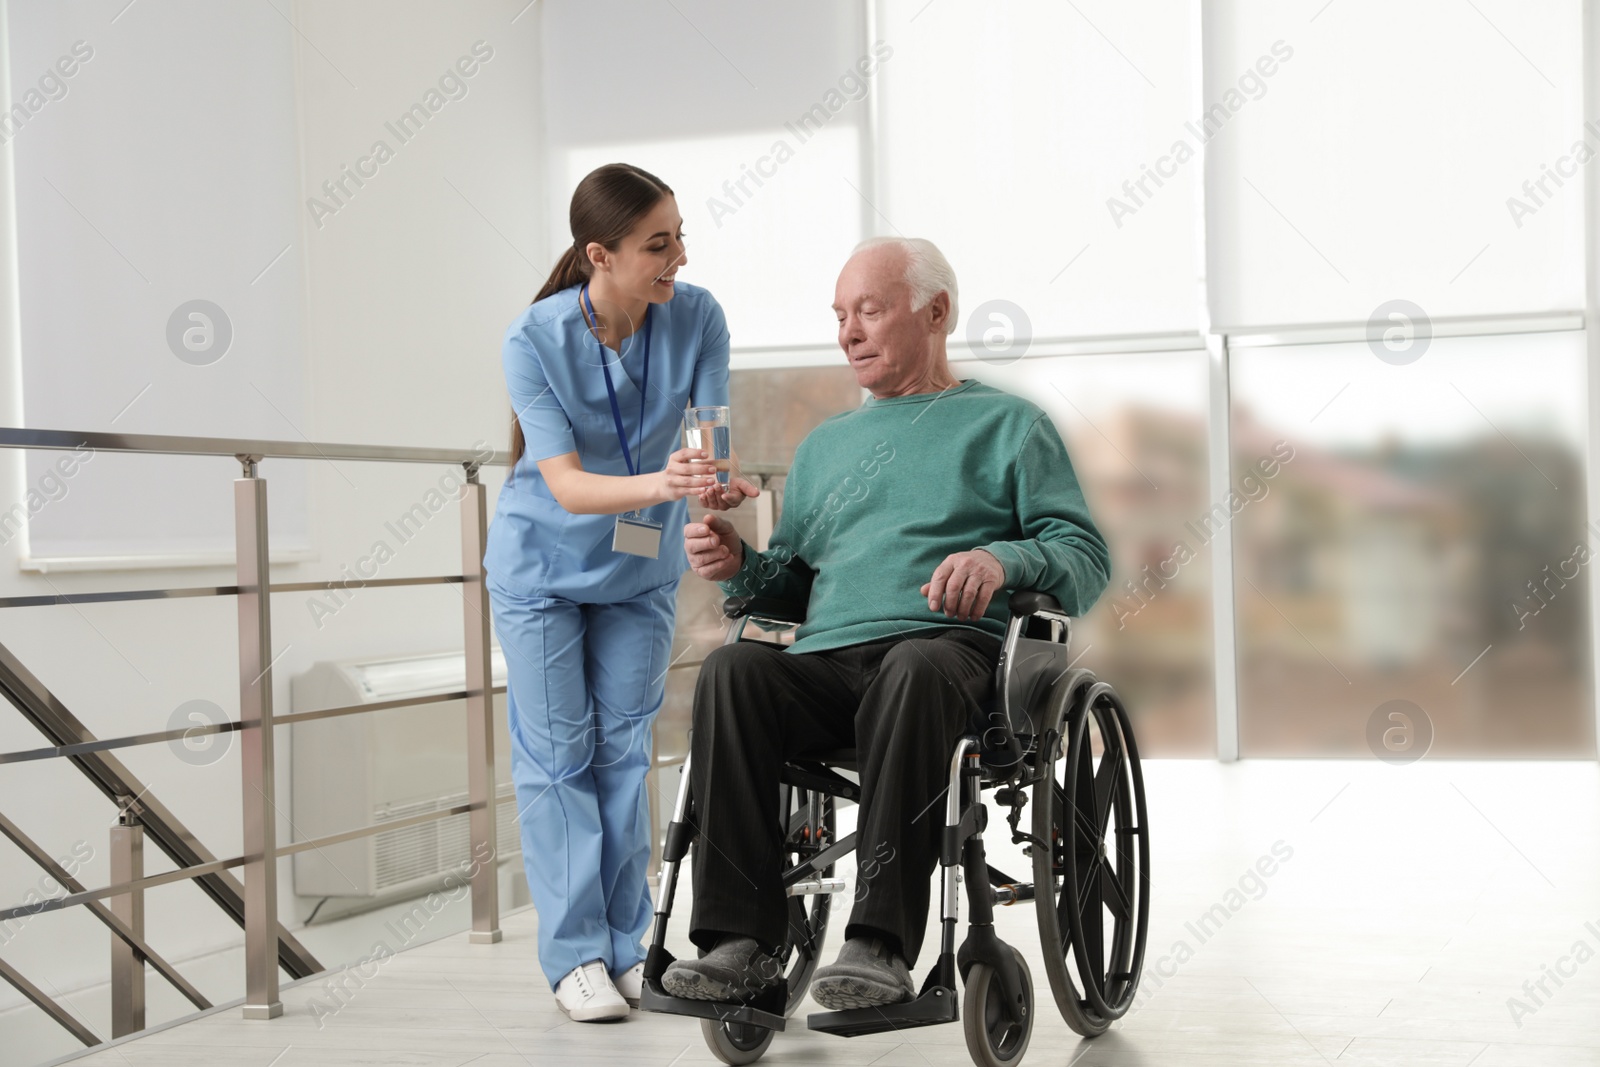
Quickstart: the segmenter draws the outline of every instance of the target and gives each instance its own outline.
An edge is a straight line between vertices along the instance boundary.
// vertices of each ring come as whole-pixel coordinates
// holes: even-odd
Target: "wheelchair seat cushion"
[[[808,757],[835,769],[840,769],[853,771],[858,770],[858,750],[854,748],[843,748],[819,753]]]

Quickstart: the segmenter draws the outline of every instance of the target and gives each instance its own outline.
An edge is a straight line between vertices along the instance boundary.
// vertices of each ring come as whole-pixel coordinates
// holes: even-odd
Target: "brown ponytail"
[[[663,196],[673,195],[673,191],[660,179],[642,169],[626,164],[607,164],[589,173],[575,188],[569,212],[569,221],[574,241],[562,253],[552,271],[534,298],[533,303],[581,283],[590,277],[592,266],[586,251],[589,244],[598,243],[613,252],[642,216],[653,209]],[[514,467],[525,452],[525,441],[517,414],[513,408],[511,423],[511,463]]]

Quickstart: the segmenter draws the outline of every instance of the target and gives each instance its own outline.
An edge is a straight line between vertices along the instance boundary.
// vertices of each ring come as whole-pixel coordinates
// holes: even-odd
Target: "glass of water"
[[[729,484],[731,471],[731,438],[730,407],[723,406],[695,406],[685,410],[686,447],[702,449],[707,453],[715,467],[718,484],[725,486]]]

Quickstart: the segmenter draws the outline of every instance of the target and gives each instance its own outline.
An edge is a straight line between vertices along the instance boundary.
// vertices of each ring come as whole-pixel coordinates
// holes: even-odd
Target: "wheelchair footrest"
[[[959,1014],[955,990],[936,985],[909,1002],[879,1007],[810,1014],[806,1020],[809,1029],[844,1037],[852,1037],[957,1021]]]
[[[772,1031],[784,1031],[787,1019],[783,1016],[745,1003],[708,1001],[674,997],[666,994],[657,983],[646,980],[641,989],[640,1010],[758,1026]]]

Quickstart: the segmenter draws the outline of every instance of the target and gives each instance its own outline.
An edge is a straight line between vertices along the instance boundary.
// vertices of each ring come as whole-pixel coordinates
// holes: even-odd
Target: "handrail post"
[[[491,635],[490,609],[484,564],[487,529],[486,488],[479,480],[478,466],[465,464],[466,480],[461,497],[464,643],[469,801],[472,805],[469,820],[472,927],[468,940],[475,944],[491,944],[501,940],[498,899],[497,810],[493,684],[490,649]]]
[[[145,1029],[145,958],[134,946],[113,932],[111,936],[111,1030],[114,1039]],[[135,797],[119,798],[119,818],[110,830],[110,879],[112,884],[131,882],[144,877],[143,848],[144,835]],[[136,889],[128,893],[112,897],[107,903],[113,915],[127,926],[135,938],[142,942],[144,938],[144,890]]]
[[[240,689],[240,735],[244,863],[245,961],[246,994],[243,1014],[246,1019],[271,1019],[283,1014],[279,994],[275,782],[274,769],[272,645],[268,548],[267,484],[256,472],[259,457],[240,455],[244,475],[235,481]]]

